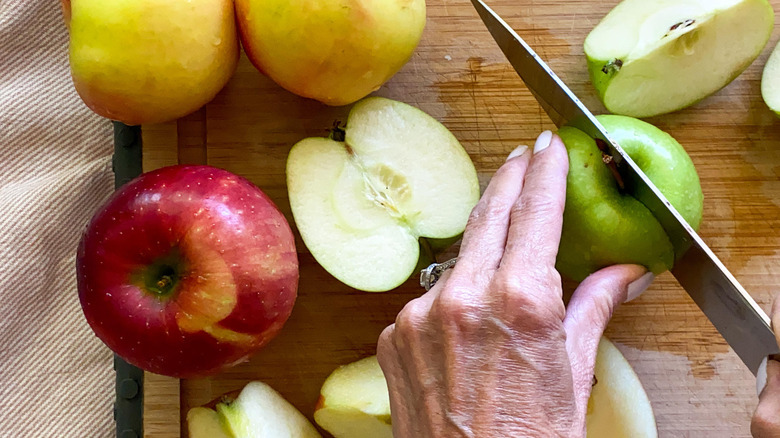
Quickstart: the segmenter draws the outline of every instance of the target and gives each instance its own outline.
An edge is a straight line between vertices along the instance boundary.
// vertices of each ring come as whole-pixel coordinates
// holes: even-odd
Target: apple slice
[[[568,150],[570,169],[567,179],[567,190],[561,241],[556,266],[561,275],[580,282],[593,272],[611,265],[629,263],[642,265],[657,274],[672,268],[675,262],[687,248],[674,246],[661,225],[643,203],[646,193],[622,188],[603,160],[602,152],[593,137],[596,133],[587,133],[566,125],[558,131]],[[622,147],[694,229],[698,229],[702,218],[703,196],[699,179],[695,166],[683,147],[667,133],[648,123],[630,117],[614,115],[604,115],[596,117],[611,135]]]
[[[363,291],[387,291],[400,285],[414,272],[420,257],[419,238],[447,239],[461,234],[480,194],[476,171],[468,155],[455,137],[440,123],[420,110],[400,102],[374,97],[359,102],[351,109],[345,130],[335,130],[331,138],[308,138],[297,143],[290,151],[287,163],[287,179],[289,198],[295,222],[307,247],[322,267],[345,284]]]
[[[187,421],[189,434],[189,438],[235,438],[226,427],[222,421],[218,413],[212,409],[205,407],[197,407],[189,410],[187,414]]]
[[[594,373],[596,381],[590,396],[586,418],[587,436],[595,438],[657,438],[657,428],[651,403],[638,377],[629,363],[615,345],[606,338],[602,338],[599,343]]]
[[[314,412],[314,421],[337,438],[393,438],[390,414],[389,395],[386,380],[375,356],[371,356],[338,368],[326,379],[321,390],[321,395]]]
[[[724,87],[743,72],[758,57],[773,31],[774,11],[767,0],[624,0],[613,9],[586,38],[584,48],[592,80],[606,108],[612,113],[640,117],[648,117],[675,111],[691,105]]]
[[[780,43],[777,44],[764,68],[761,85],[763,98],[770,109],[780,116]]]
[[[336,438],[392,438],[392,432],[389,394],[385,378],[375,356],[371,356],[336,369],[324,382],[314,415],[315,421]],[[586,421],[588,436],[602,438],[655,438],[657,434],[654,413],[640,380],[619,350],[607,338],[602,338],[599,344],[594,373],[596,380],[589,402]]]
[[[207,407],[197,407],[189,410],[187,416],[188,430],[191,438],[321,438],[321,436],[305,416],[268,385],[262,382],[256,381],[247,384],[234,400],[231,395],[224,396],[223,401],[216,403],[216,411]]]

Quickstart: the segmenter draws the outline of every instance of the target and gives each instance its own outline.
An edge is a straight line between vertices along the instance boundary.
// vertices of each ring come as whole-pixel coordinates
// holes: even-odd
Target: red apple
[[[82,237],[78,251],[77,270],[79,296],[86,319],[99,338],[126,361],[150,372],[181,378],[210,375],[245,359],[275,336],[289,317],[296,298],[298,279],[298,261],[292,232],[284,216],[264,193],[248,181],[227,171],[207,166],[173,166],[147,173],[120,188],[92,219]]]

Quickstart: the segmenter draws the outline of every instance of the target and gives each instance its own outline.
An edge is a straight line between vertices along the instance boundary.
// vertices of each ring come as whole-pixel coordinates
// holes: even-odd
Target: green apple
[[[393,438],[389,396],[386,380],[375,356],[371,356],[340,367],[327,378],[322,387],[321,394],[315,409],[314,418],[317,424],[337,438]]]
[[[318,100],[329,105],[345,105],[353,103],[379,88],[406,64],[420,41],[426,20],[426,0],[236,0],[236,13],[243,46],[249,59],[258,69],[284,88],[298,95]]]
[[[391,414],[387,384],[375,355],[338,368],[327,378],[322,387],[320,399],[315,409],[314,417],[317,424],[337,438],[392,438]],[[596,382],[589,401],[586,420],[588,436],[600,438],[655,438],[657,434],[653,410],[641,382],[619,350],[605,337],[599,343],[594,373]]]
[[[767,0],[623,0],[595,27],[585,40],[584,48],[592,81],[607,109],[612,113],[638,117],[647,117],[672,112],[696,103],[727,85],[747,68],[761,52],[773,31],[774,15],[772,7]]]
[[[345,129],[335,131],[332,138],[310,138],[302,140],[291,149],[287,163],[287,184],[293,216],[305,244],[320,265],[345,284],[363,291],[387,291],[400,285],[414,273],[420,258],[420,238],[447,239],[461,234],[480,194],[476,171],[468,155],[458,141],[443,125],[422,111],[406,104],[383,98],[373,97],[360,101],[351,109]]]
[[[321,436],[305,416],[268,385],[262,382],[255,381],[247,384],[235,399],[227,395],[223,401],[216,404],[216,410],[205,407],[197,407],[190,410],[187,415],[188,430],[190,438],[321,438]]]
[[[197,110],[212,99],[230,79],[236,67],[239,56],[239,46],[232,0],[61,0],[70,32],[70,64],[73,82],[78,93],[86,104],[99,115],[133,125],[162,122],[176,119]]]
[[[561,274],[579,282],[600,268],[616,264],[630,263],[642,265],[657,274],[670,269],[684,249],[675,247],[658,221],[640,201],[643,197],[642,193],[628,193],[621,189],[614,175],[604,162],[602,153],[592,136],[573,127],[562,127],[558,133],[566,145],[570,163],[562,235],[556,266]],[[702,218],[703,196],[699,179],[693,163],[684,149],[674,138],[651,124],[627,116],[605,115],[597,117],[613,139],[622,147],[694,229],[698,229]]]
[[[780,42],[775,48],[765,66],[763,73],[761,86],[763,99],[769,107],[773,111],[780,117]]]

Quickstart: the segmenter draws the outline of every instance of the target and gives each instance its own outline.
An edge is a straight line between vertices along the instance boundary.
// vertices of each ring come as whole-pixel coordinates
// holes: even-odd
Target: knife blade
[[[637,193],[643,193],[639,199],[653,214],[667,233],[675,248],[684,253],[671,271],[678,282],[703,312],[752,373],[756,375],[761,363],[766,357],[780,352],[768,316],[653,183],[616,142],[611,139],[608,132],[565,84],[518,34],[498,15],[481,0],[470,0],[501,50],[556,126],[572,125],[605,142],[624,180]]]

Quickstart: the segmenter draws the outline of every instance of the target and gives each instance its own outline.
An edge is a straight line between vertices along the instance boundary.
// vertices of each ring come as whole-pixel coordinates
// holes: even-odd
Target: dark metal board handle
[[[114,407],[114,417],[116,425],[116,438],[143,438],[143,388],[144,374],[142,370],[129,364],[115,354],[114,361],[114,367],[116,375],[116,397]],[[114,132],[114,151],[112,167],[115,175],[115,189],[120,187],[142,173],[142,139],[140,126],[128,126],[118,122],[113,122]]]

